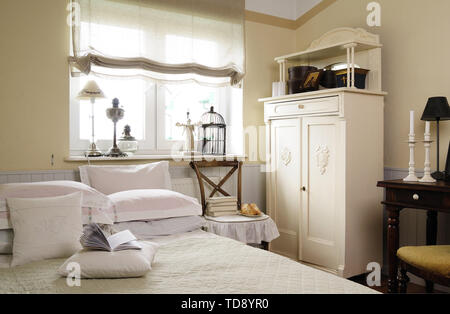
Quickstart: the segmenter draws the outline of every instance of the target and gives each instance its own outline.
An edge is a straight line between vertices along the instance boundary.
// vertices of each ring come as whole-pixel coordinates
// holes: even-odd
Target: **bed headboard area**
[[[42,171],[16,171],[0,172],[0,184],[9,183],[34,182],[63,180],[76,181],[80,181],[79,170],[44,170]],[[243,182],[242,186],[243,202],[250,203],[257,203],[260,208],[265,209],[265,173],[260,171],[260,165],[256,164],[244,165],[243,168]],[[195,174],[189,166],[170,166],[169,170],[171,175],[172,189],[177,192],[196,198],[200,201],[200,194],[198,182]],[[218,183],[227,173],[228,169],[213,168],[205,170],[205,172],[213,182]],[[237,180],[234,178],[226,182],[223,187],[230,194],[235,195],[237,187]],[[205,194],[209,194],[212,190],[210,186],[205,184]]]

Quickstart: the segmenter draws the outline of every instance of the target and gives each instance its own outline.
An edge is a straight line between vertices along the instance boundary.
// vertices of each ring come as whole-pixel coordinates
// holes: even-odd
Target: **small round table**
[[[267,215],[263,214],[262,216],[253,218],[239,215],[216,217],[205,216],[207,231],[221,236],[230,238],[248,244],[262,244],[267,249],[266,244],[279,237],[279,233],[275,222]]]

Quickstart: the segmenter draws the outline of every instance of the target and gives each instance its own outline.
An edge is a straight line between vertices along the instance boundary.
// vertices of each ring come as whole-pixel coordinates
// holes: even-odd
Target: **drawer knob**
[[[413,196],[413,200],[417,201],[417,200],[421,199],[420,198],[418,194],[414,194]]]
[[[306,187],[304,186],[302,187],[302,191],[306,192],[304,191],[306,191]]]
[[[304,105],[298,105],[298,109],[304,109]]]

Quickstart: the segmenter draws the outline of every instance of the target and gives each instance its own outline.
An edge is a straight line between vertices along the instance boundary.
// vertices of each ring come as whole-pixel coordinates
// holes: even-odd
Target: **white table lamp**
[[[85,156],[90,157],[101,157],[102,153],[97,149],[95,142],[94,118],[94,108],[95,100],[98,99],[106,98],[103,92],[95,81],[92,80],[87,82],[84,88],[78,93],[77,99],[82,100],[90,100],[91,104],[91,110],[92,132],[92,136],[89,150],[85,152]]]

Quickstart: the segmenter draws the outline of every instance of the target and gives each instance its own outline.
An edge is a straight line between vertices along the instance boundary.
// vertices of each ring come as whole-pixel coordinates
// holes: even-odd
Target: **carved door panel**
[[[338,157],[339,121],[338,117],[316,117],[314,118],[304,118],[302,125],[302,191],[301,224],[300,228],[301,238],[299,242],[299,259],[306,262],[333,269],[337,269],[338,263],[338,202],[336,194],[338,190],[336,177],[338,164]]]
[[[292,258],[297,260],[298,254],[298,243],[300,196],[300,119],[285,119],[281,120],[272,121],[271,126],[271,165],[270,204],[270,212],[272,217],[275,221],[279,230],[280,237],[271,243],[271,250],[275,252]]]

